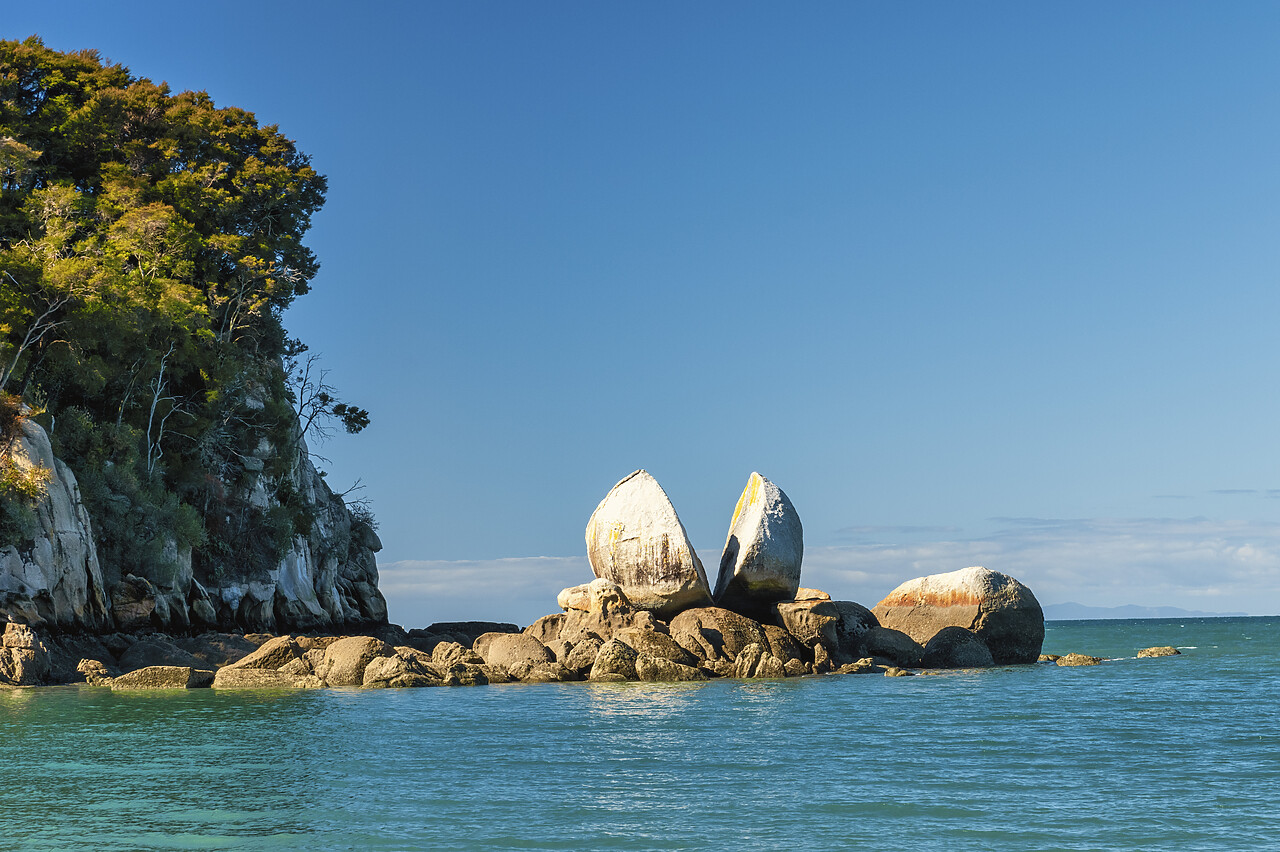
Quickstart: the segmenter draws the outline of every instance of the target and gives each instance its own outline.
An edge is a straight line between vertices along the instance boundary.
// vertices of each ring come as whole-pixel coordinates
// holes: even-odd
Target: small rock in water
[[[1139,658],[1172,656],[1176,655],[1180,655],[1180,651],[1171,646],[1156,646],[1140,650],[1137,655]]]
[[[1060,657],[1056,661],[1057,666],[1089,666],[1098,665],[1103,662],[1103,658],[1076,653],[1071,653]]]
[[[1045,663],[1056,663],[1061,658],[1060,655],[1052,654],[1041,654],[1036,662]]]

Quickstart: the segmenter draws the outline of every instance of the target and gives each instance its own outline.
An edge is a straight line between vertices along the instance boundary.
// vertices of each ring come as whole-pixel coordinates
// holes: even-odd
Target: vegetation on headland
[[[289,474],[306,428],[330,420],[355,433],[368,424],[368,412],[336,399],[301,342],[289,338],[280,318],[293,299],[307,293],[319,263],[302,239],[323,202],[327,183],[292,141],[244,109],[216,106],[207,92],[174,92],[90,51],[54,52],[34,36],[23,41],[0,41],[0,385],[13,441],[25,402],[49,432],[56,452],[75,473],[95,527],[100,561],[109,580],[125,570],[143,574],[191,547],[197,576],[233,578],[280,557],[315,522],[305,501],[290,491]],[[23,513],[39,492],[38,473],[4,469],[0,484],[0,546],[20,543],[27,531]],[[275,490],[269,507],[246,498],[249,486],[266,482]]]

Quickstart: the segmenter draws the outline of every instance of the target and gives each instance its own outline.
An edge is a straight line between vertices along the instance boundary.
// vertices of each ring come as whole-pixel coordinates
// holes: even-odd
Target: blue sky
[[[805,583],[871,605],[906,578],[978,563],[1019,576],[1045,603],[1134,604],[1269,613],[1280,611],[1280,447],[1276,323],[1280,310],[1280,6],[1266,3],[415,3],[26,3],[3,14],[3,37],[41,36],[54,49],[96,48],[135,73],[251,110],[298,141],[331,186],[309,239],[323,270],[286,323],[323,355],[332,382],[374,416],[370,429],[318,447],[339,490],[359,478],[381,521],[383,576],[393,619],[412,627],[455,617],[529,621],[553,609],[557,589],[589,579],[581,533],[590,512],[616,480],[643,466],[662,482],[712,573],[739,490],[756,469],[786,490],[806,524]]]

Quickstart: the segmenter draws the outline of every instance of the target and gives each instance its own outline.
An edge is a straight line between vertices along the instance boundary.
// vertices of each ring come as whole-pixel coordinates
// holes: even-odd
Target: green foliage
[[[157,579],[172,575],[177,548],[197,548],[207,541],[199,513],[179,498],[158,476],[147,476],[137,429],[126,424],[98,424],[87,410],[75,407],[64,410],[58,420],[54,436],[54,452],[76,470],[81,495],[94,521],[101,565],[112,583],[126,572]]]
[[[37,521],[34,508],[37,502],[45,493],[51,473],[46,467],[22,462],[16,448],[22,422],[28,416],[23,410],[22,401],[19,397],[0,391],[0,547],[18,544],[34,535]]]
[[[319,372],[296,394],[292,371],[305,347],[285,335],[280,316],[294,298],[307,292],[319,265],[302,240],[324,198],[326,183],[292,141],[241,108],[217,107],[206,92],[172,92],[90,51],[59,53],[35,38],[0,42],[0,388],[43,396],[57,451],[76,472],[97,533],[101,560],[107,573],[164,571],[173,544],[195,547],[197,569],[233,577],[286,550],[294,536],[308,534],[315,518],[283,485],[293,473],[293,452],[311,420],[334,420],[353,433],[368,425],[368,411],[337,400]],[[253,508],[245,493],[259,478],[278,493],[279,510]],[[264,444],[277,450],[261,459],[255,455]]]

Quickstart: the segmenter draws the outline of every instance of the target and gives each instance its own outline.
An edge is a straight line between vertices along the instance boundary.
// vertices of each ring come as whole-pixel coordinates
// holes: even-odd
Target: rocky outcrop
[[[644,470],[638,470],[616,484],[592,513],[586,528],[586,542],[589,561],[595,576],[617,583],[634,606],[668,617],[684,609],[709,604],[711,596],[704,570],[668,497],[656,480]]]
[[[49,676],[51,669],[49,650],[34,632],[28,626],[10,623],[5,626],[0,643],[0,685],[31,686],[43,684]]]
[[[747,646],[754,644],[764,648],[770,648],[768,637],[762,625],[747,617],[719,607],[706,607],[687,610],[675,617],[670,624],[670,634],[681,646],[699,660],[707,662],[725,661],[732,663]]]
[[[279,506],[278,494],[285,489],[314,521],[308,534],[298,537],[276,565],[239,565],[240,579],[198,580],[191,551],[170,540],[162,544],[163,558],[144,569],[138,567],[108,576],[99,562],[92,525],[73,472],[53,454],[48,435],[34,420],[24,419],[12,455],[19,467],[43,466],[51,473],[44,495],[35,506],[36,529],[32,539],[0,548],[0,619],[65,631],[109,632],[115,630],[138,632],[156,629],[237,628],[263,631],[353,628],[386,622],[386,602],[377,587],[376,551],[382,547],[370,525],[356,519],[317,472],[300,438],[286,482],[271,480],[262,470],[261,460],[277,453],[265,440],[257,452],[257,463],[244,470],[250,481],[243,498],[257,510],[268,511]]]
[[[225,667],[216,671],[211,687],[215,689],[277,689],[320,688],[324,683],[316,676],[302,673],[256,668]]]
[[[943,628],[955,626],[970,630],[984,642],[997,664],[1036,663],[1044,637],[1044,619],[1041,607],[1029,588],[1011,577],[980,567],[972,567],[953,572],[922,577],[901,584],[872,609],[881,626],[902,631],[924,646]]]
[[[785,493],[772,482],[753,471],[736,505],[721,560],[713,597],[716,605],[753,616],[764,615],[775,602],[794,600],[799,586],[803,547],[803,532],[799,516]]]
[[[1172,646],[1158,646],[1139,650],[1136,657],[1143,658],[1162,657],[1180,655],[1180,651]]]
[[[574,644],[588,637],[594,637],[605,643],[618,631],[631,628],[656,629],[658,623],[653,613],[646,610],[637,610],[616,583],[599,577],[585,586],[583,595],[574,601],[584,608],[569,609],[561,623],[557,638]]]

